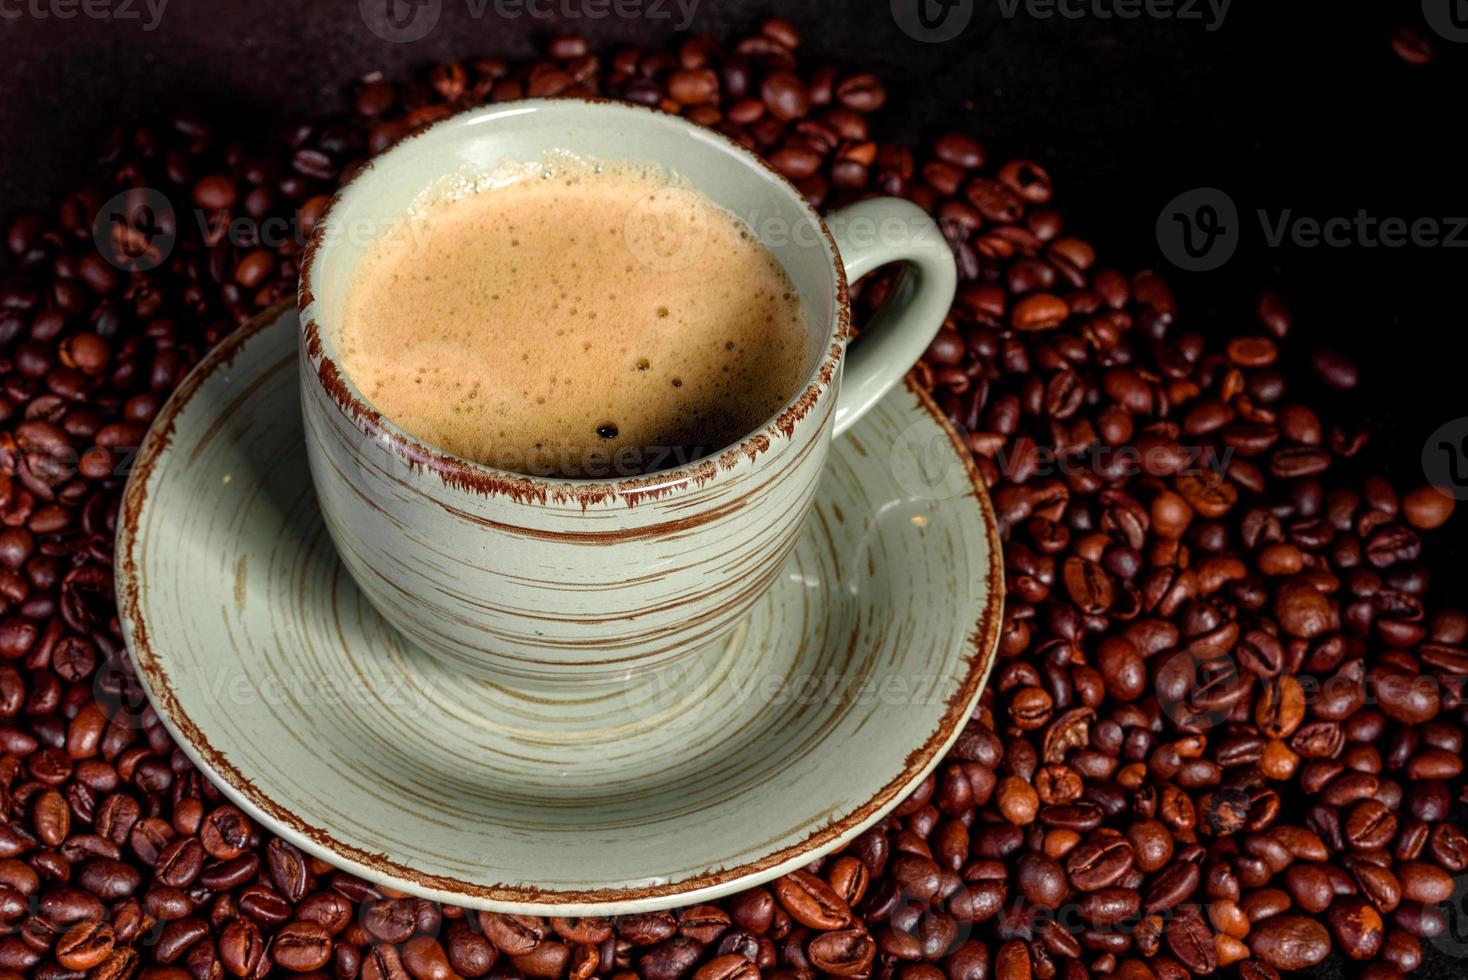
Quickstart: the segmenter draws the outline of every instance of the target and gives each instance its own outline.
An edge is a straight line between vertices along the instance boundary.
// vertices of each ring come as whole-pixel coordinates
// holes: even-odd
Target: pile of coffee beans
[[[51,209],[9,223],[0,291],[0,977],[213,978],[290,972],[339,978],[644,977],[652,980],[835,976],[941,980],[1232,975],[1259,980],[1339,957],[1349,974],[1384,980],[1412,973],[1433,944],[1450,957],[1454,880],[1468,868],[1468,839],[1451,818],[1463,791],[1468,613],[1427,604],[1432,575],[1421,551],[1455,503],[1441,492],[1359,477],[1364,434],[1325,419],[1296,392],[1355,386],[1356,368],[1333,354],[1313,359],[1313,378],[1281,370],[1291,311],[1273,292],[1230,331],[1199,332],[1160,275],[1117,271],[1065,227],[1042,165],[991,159],[971,133],[946,133],[921,149],[881,141],[871,125],[887,94],[872,74],[800,63],[793,26],[774,20],[731,46],[690,38],[669,50],[592,53],[580,38],[557,38],[537,62],[478,59],[436,67],[417,82],[360,81],[344,114],[250,143],[193,114],[111,134],[91,184]],[[374,152],[459,108],[493,100],[580,94],[613,96],[683,114],[755,148],[825,208],[874,193],[904,195],[939,217],[962,271],[958,299],[918,373],[968,440],[1003,524],[1008,594],[998,661],[982,703],[948,757],[906,802],[838,854],[715,904],[601,920],[483,914],[405,897],[335,870],[253,825],[193,768],[144,704],[121,645],[112,594],[112,538],[127,459],[168,393],[209,345],[293,290],[303,243],[334,187]],[[860,284],[858,314],[867,315],[892,285],[882,276]]]

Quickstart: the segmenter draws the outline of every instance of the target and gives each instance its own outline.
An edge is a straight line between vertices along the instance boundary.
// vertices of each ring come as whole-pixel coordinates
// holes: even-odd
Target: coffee
[[[740,219],[666,176],[636,165],[567,161],[547,163],[434,196],[372,245],[356,270],[343,309],[340,343],[343,368],[369,401],[407,433],[457,456],[520,473],[571,478],[625,476],[676,466],[736,443],[774,415],[798,389],[811,367],[805,316],[794,286],[776,259]]]

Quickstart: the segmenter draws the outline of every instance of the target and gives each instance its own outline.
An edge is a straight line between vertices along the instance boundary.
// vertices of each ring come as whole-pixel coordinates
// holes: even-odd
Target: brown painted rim
[[[303,349],[313,365],[316,383],[343,415],[367,435],[384,439],[409,464],[435,473],[448,486],[485,495],[506,495],[521,503],[537,504],[574,502],[586,507],[608,504],[633,506],[645,499],[702,487],[728,473],[750,466],[780,440],[790,441],[795,429],[819,402],[827,402],[850,335],[850,301],[845,269],[838,247],[824,219],[788,179],[755,154],[715,130],[693,124],[676,115],[619,100],[595,97],[561,97],[517,100],[464,109],[407,136],[365,164],[335,192],[317,220],[302,256],[297,299]],[[826,355],[818,360],[799,390],[774,414],[740,441],[677,469],[612,481],[589,479],[552,479],[525,475],[485,465],[439,450],[398,427],[367,400],[328,353],[324,332],[313,316],[315,297],[311,273],[332,213],[346,191],[401,147],[438,128],[464,123],[465,118],[532,106],[538,110],[569,104],[608,107],[685,129],[703,139],[722,144],[725,149],[770,176],[802,208],[820,230],[831,261],[836,288],[836,312],[825,339]],[[816,415],[823,423],[829,412]]]
[[[902,769],[871,798],[840,819],[813,829],[806,839],[743,865],[709,871],[678,882],[632,888],[552,891],[521,885],[484,885],[445,876],[423,874],[383,854],[366,851],[335,839],[329,829],[313,826],[305,817],[279,806],[214,748],[181,705],[149,637],[148,625],[141,613],[141,594],[135,550],[150,477],[170,448],[177,419],[210,376],[231,364],[244,344],[289,312],[288,302],[264,312],[226,338],[195,367],[164,406],[148,432],[124,492],[117,536],[117,600],[126,642],[154,708],[180,747],[230,798],[275,833],[312,854],[360,876],[418,896],[454,904],[559,914],[594,914],[593,906],[626,906],[618,911],[650,910],[719,896],[784,874],[847,842],[886,814],[939,763],[973,711],[995,659],[1002,619],[1004,583],[998,523],[982,478],[965,444],[929,395],[908,376],[906,385],[921,407],[946,434],[966,468],[989,545],[988,600],[960,656],[969,664],[959,689],[947,701],[938,725],[908,756]]]

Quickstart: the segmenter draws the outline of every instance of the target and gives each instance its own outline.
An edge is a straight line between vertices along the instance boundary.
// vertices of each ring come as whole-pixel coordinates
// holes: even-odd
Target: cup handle
[[[847,352],[841,388],[835,412],[834,433],[837,437],[848,429],[906,374],[928,347],[950,309],[956,287],[956,265],[949,245],[931,216],[907,200],[888,197],[863,201],[832,213],[827,219],[849,283],[888,262],[901,261],[907,265],[888,299]]]

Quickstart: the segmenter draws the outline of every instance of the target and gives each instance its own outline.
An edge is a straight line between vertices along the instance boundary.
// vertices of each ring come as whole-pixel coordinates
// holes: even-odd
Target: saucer
[[[1001,616],[1000,550],[993,513],[967,453],[929,397],[911,384],[895,389],[834,446],[811,516],[780,577],[732,634],[659,672],[607,688],[531,694],[464,677],[408,643],[382,621],[341,567],[319,514],[307,466],[299,404],[296,312],[277,308],[238,331],[207,356],[166,405],[146,440],[125,494],[117,547],[118,597],[127,644],[155,710],[188,756],[260,824],[312,854],[375,883],[460,906],[543,914],[604,916],[708,900],[778,876],[842,845],[889,811],[936,765],[973,710],[992,662]]]

